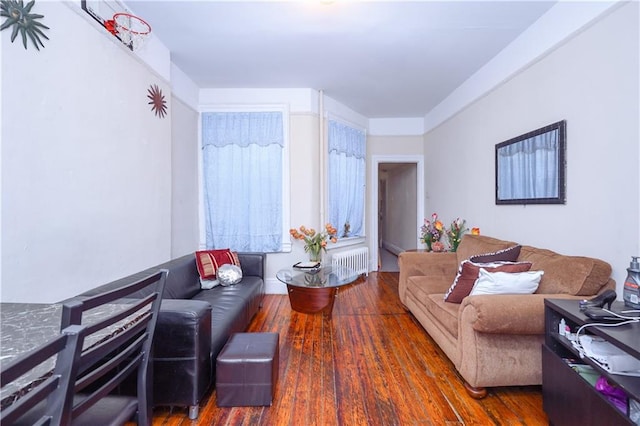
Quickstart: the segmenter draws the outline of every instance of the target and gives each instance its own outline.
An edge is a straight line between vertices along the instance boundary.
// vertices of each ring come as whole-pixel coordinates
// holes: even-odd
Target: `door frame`
[[[424,155],[372,155],[371,160],[370,199],[370,228],[369,249],[371,254],[370,259],[370,271],[378,271],[378,211],[379,175],[378,171],[380,163],[407,163],[416,164],[416,214],[417,223],[415,224],[416,234],[416,247],[418,247],[420,240],[418,231],[424,220]]]

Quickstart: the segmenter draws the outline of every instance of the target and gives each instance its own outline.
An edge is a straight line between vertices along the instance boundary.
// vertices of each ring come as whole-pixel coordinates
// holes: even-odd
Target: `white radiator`
[[[367,247],[360,248],[344,251],[332,255],[332,264],[333,268],[341,266],[354,270],[359,274],[366,274],[368,277],[368,268],[369,260]]]

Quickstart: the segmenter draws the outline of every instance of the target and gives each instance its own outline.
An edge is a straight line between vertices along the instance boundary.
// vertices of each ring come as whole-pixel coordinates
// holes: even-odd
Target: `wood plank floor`
[[[254,319],[248,331],[254,332],[267,331],[280,333],[279,375],[274,403],[271,407],[217,408],[215,391],[210,392],[201,403],[198,421],[189,421],[186,408],[158,408],[154,410],[153,425],[473,425],[545,425],[549,422],[543,411],[540,386],[492,388],[484,400],[474,400],[465,393],[462,381],[447,358],[412,316],[401,306],[397,293],[398,273],[373,273],[338,292],[332,318],[292,312],[286,295],[267,295],[262,309]]]

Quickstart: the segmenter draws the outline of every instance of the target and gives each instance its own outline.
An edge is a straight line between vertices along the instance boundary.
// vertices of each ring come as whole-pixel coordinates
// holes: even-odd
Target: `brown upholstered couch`
[[[535,294],[474,295],[465,297],[460,304],[444,302],[445,294],[454,281],[460,263],[471,256],[498,251],[517,244],[485,236],[465,234],[456,253],[404,252],[399,255],[399,298],[450,359],[465,381],[465,387],[471,396],[482,399],[486,394],[486,387],[541,384],[541,348],[544,338],[544,298],[588,298],[610,288],[615,290],[615,282],[610,278],[611,268],[607,262],[593,258],[561,255],[548,250],[523,245],[517,261],[532,261],[531,270],[543,270],[544,274]]]

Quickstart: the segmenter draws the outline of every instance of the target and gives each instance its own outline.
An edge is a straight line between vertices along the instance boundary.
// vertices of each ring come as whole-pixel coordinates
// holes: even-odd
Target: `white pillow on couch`
[[[469,296],[486,294],[490,295],[501,294],[533,294],[537,289],[545,271],[533,271],[512,273],[506,272],[489,272],[483,268],[480,268],[478,277]]]

